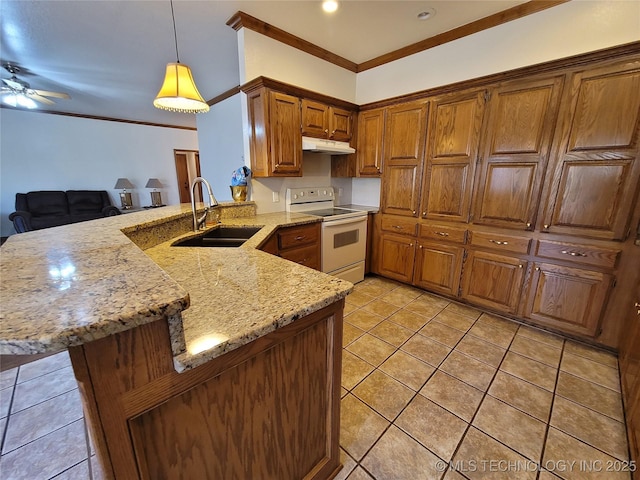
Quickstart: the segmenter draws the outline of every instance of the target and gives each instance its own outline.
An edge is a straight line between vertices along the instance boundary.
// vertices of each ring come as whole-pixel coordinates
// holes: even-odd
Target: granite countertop
[[[317,222],[320,218],[303,214],[274,213],[222,220],[224,224],[260,226],[264,227],[239,248],[171,247],[176,239],[195,235],[191,231],[143,250],[122,233],[151,227],[160,228],[168,221],[192,217],[190,205],[182,204],[15,235],[11,236],[0,249],[0,305],[0,354],[30,354],[59,351],[164,318],[168,318],[176,371],[183,371],[195,367],[345,297],[354,288],[350,283],[257,250],[258,246],[279,226]]]

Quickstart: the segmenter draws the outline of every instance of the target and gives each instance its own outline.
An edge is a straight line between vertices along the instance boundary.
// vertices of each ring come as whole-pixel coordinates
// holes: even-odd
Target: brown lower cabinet
[[[462,280],[461,298],[478,305],[512,314],[516,312],[522,288],[527,262],[519,258],[480,251],[470,250],[466,260]]]
[[[460,275],[464,254],[464,249],[459,246],[434,243],[421,241],[418,246],[416,253],[414,277],[414,283],[416,286],[447,295],[457,295],[460,283]]]
[[[318,222],[315,223],[288,227],[282,227],[277,230],[263,243],[260,249],[266,252],[317,270],[321,270],[321,224]]]
[[[389,234],[383,234],[378,241],[377,264],[374,271],[386,277],[409,283],[411,283],[413,276],[413,270],[415,254],[415,238]]]
[[[595,271],[544,263],[534,265],[524,317],[541,324],[584,336],[595,337],[600,327],[600,321],[613,278],[611,275]]]
[[[568,243],[558,240],[538,239],[493,228],[482,228],[461,224],[449,224],[415,220],[395,215],[378,214],[374,223],[374,235],[372,272],[437,293],[556,331],[611,346],[599,339],[620,264],[621,251],[609,245]]]

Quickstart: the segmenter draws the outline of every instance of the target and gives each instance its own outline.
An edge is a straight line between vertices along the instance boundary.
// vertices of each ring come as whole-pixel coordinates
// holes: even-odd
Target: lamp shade
[[[163,186],[160,181],[156,178],[149,178],[148,182],[146,183],[145,188],[162,188]]]
[[[176,112],[191,113],[203,113],[209,111],[209,105],[204,101],[197,88],[193,79],[189,66],[179,63],[168,63],[163,84],[153,103],[155,107],[162,109]]]
[[[118,178],[118,179],[114,187],[116,189],[133,189],[134,185],[126,178]]]

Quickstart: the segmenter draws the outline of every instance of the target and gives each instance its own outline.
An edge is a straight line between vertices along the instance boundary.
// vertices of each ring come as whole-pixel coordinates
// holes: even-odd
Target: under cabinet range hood
[[[308,151],[316,153],[324,153],[333,155],[344,154],[350,154],[355,153],[355,149],[353,148],[346,142],[306,137],[302,136],[302,147],[303,151]]]

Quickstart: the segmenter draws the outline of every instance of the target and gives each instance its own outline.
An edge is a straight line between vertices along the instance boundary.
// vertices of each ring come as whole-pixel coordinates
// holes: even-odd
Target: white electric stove
[[[287,189],[286,198],[286,212],[299,212],[322,217],[322,230],[321,241],[322,245],[321,270],[326,273],[330,274],[354,283],[364,280],[364,268],[366,252],[367,224],[367,218],[368,212],[364,211],[335,207],[335,193],[333,187],[306,187]]]

